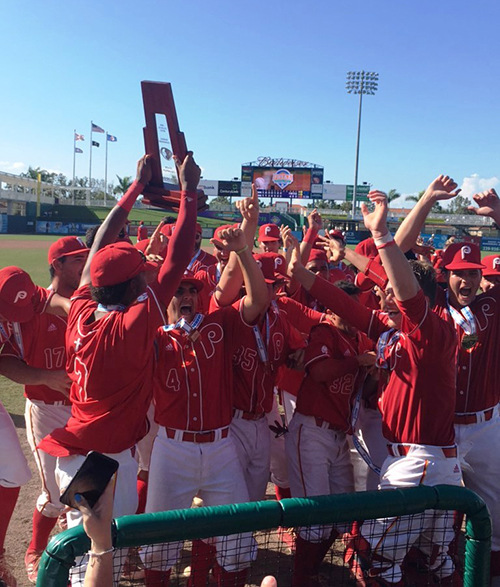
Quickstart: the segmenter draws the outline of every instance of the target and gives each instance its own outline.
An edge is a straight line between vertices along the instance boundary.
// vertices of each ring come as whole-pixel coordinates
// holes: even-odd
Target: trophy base
[[[178,212],[180,204],[181,192],[177,190],[170,190],[166,189],[153,191],[146,189],[143,195],[142,203],[148,205],[169,211]],[[207,197],[202,190],[197,190],[197,208],[198,212],[208,209]]]

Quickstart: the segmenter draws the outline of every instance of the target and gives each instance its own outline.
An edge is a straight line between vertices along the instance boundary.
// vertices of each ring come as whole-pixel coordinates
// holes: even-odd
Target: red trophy
[[[143,81],[141,83],[146,123],[144,130],[145,152],[152,156],[152,179],[143,192],[143,203],[168,210],[178,211],[180,200],[179,180],[173,154],[182,162],[188,152],[184,135],[180,130],[170,83]],[[206,197],[202,190],[198,190],[198,212],[207,208]]]

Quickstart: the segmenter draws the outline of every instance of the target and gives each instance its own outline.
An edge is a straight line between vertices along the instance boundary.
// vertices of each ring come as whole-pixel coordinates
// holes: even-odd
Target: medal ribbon
[[[121,312],[125,311],[126,307],[122,304],[110,305],[104,305],[99,303],[97,307],[97,311],[107,313],[115,311]]]
[[[9,324],[8,322],[0,322],[0,343],[6,342],[10,337],[10,333]]]
[[[264,363],[268,363],[268,352],[270,336],[270,332],[269,315],[266,311],[265,323],[266,327],[266,343],[264,344],[261,333],[257,324],[252,328],[255,338],[260,359]]]
[[[466,335],[476,335],[477,329],[475,318],[472,312],[468,306],[464,307],[459,311],[452,307],[449,301],[449,292],[446,290],[447,307],[450,314],[455,323],[460,326]]]
[[[388,369],[388,364],[387,359],[385,355],[387,349],[397,343],[400,337],[400,332],[393,329],[391,329],[381,334],[377,342],[377,346],[376,350],[377,354],[377,359],[376,364],[378,368],[384,369]]]
[[[187,265],[187,270],[191,271],[191,269],[194,264],[201,253],[202,251],[201,247],[197,252],[192,258],[188,266]]]
[[[203,321],[204,315],[200,313],[196,313],[191,323],[188,322],[185,318],[181,318],[177,323],[169,325],[163,327],[164,331],[168,331],[176,329],[180,329],[184,331],[190,337],[199,327]]]

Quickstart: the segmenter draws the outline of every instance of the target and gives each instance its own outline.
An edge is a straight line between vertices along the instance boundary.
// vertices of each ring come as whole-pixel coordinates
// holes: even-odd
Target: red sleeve
[[[285,320],[287,327],[288,332],[286,332],[286,342],[290,351],[293,352],[306,346],[306,343],[300,332],[289,322]]]
[[[308,228],[308,229],[304,237],[303,242],[313,245],[315,244],[318,233],[318,231],[312,228]]]
[[[278,305],[280,307],[286,312],[288,320],[301,332],[308,334],[312,327],[320,323],[324,317],[324,313],[316,311],[288,297],[283,296],[277,299]]]
[[[332,380],[343,376],[350,373],[357,374],[359,367],[358,361],[356,357],[339,357],[336,333],[332,326],[322,325],[318,325],[312,329],[306,349],[304,363],[306,371],[309,371],[311,366],[321,361],[328,360],[331,367],[333,367]]]
[[[151,287],[156,294],[161,303],[167,306],[178,287],[182,277],[191,259],[195,240],[195,225],[197,213],[197,196],[196,192],[189,192],[183,191],[181,194],[181,201],[175,230],[170,240],[167,252],[167,256],[161,268],[157,278],[157,282],[153,283]]]
[[[34,310],[36,314],[40,314],[44,312],[46,308],[47,304],[49,300],[52,296],[54,292],[46,289],[39,286],[35,286],[36,288],[34,293],[32,297],[32,303]]]
[[[326,307],[347,321],[353,326],[359,330],[366,333],[372,340],[378,340],[381,333],[387,330],[387,326],[377,312],[368,309],[341,290],[318,275],[317,275],[310,291],[310,294]]]
[[[382,265],[380,257],[379,256],[372,259],[370,259],[365,269],[364,274],[376,285],[384,289],[386,288],[388,281],[387,275]]]
[[[401,331],[406,333],[411,334],[417,329],[421,329],[425,322],[427,317],[432,313],[430,308],[429,303],[421,289],[419,289],[418,293],[411,299],[403,301],[397,301],[397,304],[402,314]]]

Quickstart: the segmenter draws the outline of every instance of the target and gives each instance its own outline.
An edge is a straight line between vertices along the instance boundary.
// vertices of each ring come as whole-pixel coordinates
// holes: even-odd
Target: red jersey
[[[277,375],[278,368],[286,363],[289,355],[294,351],[305,346],[305,342],[299,332],[285,317],[280,311],[277,303],[270,306],[264,319],[256,326],[249,325],[244,321],[241,311],[241,299],[232,306],[239,309],[240,322],[237,334],[237,349],[233,357],[234,389],[234,395],[233,406],[237,409],[253,413],[258,415],[270,412],[273,400],[273,391]],[[259,351],[258,339],[262,341],[263,349],[268,358],[265,363]]]
[[[369,310],[317,275],[310,292],[337,314],[365,333],[376,342],[383,333],[382,341],[378,345],[380,358],[377,366],[388,370],[389,377],[379,403],[383,418],[383,434],[391,442],[396,442],[448,446],[454,443],[453,415],[455,410],[456,336],[451,326],[428,307],[428,303],[421,289],[413,299],[397,303],[403,315],[401,329],[389,337],[386,314]]]
[[[53,292],[39,286],[35,286],[35,291],[31,299],[31,302],[34,308],[35,314],[40,314],[45,312],[48,302],[53,294]],[[0,344],[2,344],[9,340],[12,334],[12,325],[9,321],[0,321]]]
[[[351,422],[351,411],[353,396],[357,393],[365,378],[366,370],[360,367],[356,356],[374,349],[374,343],[363,333],[359,332],[352,338],[329,323],[324,323],[312,328],[305,354],[305,363],[306,373],[297,397],[297,411],[304,415],[322,418],[342,432],[352,433]],[[335,367],[334,374],[331,381],[325,382],[317,382],[310,374],[310,366],[324,360],[330,361]]]
[[[106,315],[96,320],[94,315],[99,305],[91,298],[90,287],[86,285],[78,289],[71,301],[66,337],[67,371],[72,381],[70,396],[72,403],[72,414],[66,426],[55,430],[38,444],[40,448],[53,456],[68,456],[72,454],[85,454],[90,450],[106,453],[119,453],[134,446],[147,432],[146,414],[152,399],[154,358],[153,345],[158,328],[165,323],[161,302],[167,306],[182,279],[194,242],[194,231],[197,198],[189,192],[182,192],[178,221],[179,225],[170,242],[166,258],[154,283],[132,304],[125,308],[110,309]]]
[[[337,265],[330,263],[330,281],[334,283],[342,280],[351,282],[355,282],[354,281],[356,275],[352,268],[348,265],[341,261]]]
[[[66,363],[65,336],[67,324],[65,319],[61,317],[44,313],[34,317],[31,321],[21,324],[13,323],[13,335],[2,350],[1,356],[13,356],[24,361],[28,366],[49,370],[64,370]],[[41,401],[49,404],[62,401],[66,405],[71,405],[69,399],[63,394],[44,385],[24,385],[24,394],[27,399]]]
[[[209,266],[218,264],[217,258],[200,248],[197,253],[193,256],[188,266],[188,270],[195,274],[199,271],[203,270],[207,270]]]
[[[456,413],[470,413],[484,410],[496,405],[500,399],[500,287],[496,286],[488,291],[477,296],[474,301],[469,307],[475,319],[478,342],[473,348],[469,350],[462,348],[461,344],[465,333],[459,325],[455,325],[447,307],[445,294],[442,289],[438,288],[436,309],[455,329],[458,341],[456,403]]]
[[[155,415],[156,422],[165,427],[189,431],[207,431],[228,426],[232,418],[233,371],[231,361],[239,335],[237,330],[241,323],[238,311],[232,307],[226,307],[203,316],[201,324],[197,329],[199,336],[194,342],[181,328],[164,327],[158,331],[156,339],[158,347],[158,361],[154,379]]]
[[[141,225],[138,227],[137,238],[138,242],[148,239],[148,229],[145,225]]]
[[[300,332],[305,342],[306,341],[312,327],[318,324],[325,318],[325,314],[314,310],[286,296],[281,296],[275,299],[280,311],[295,328]],[[302,382],[304,375],[304,371],[299,371],[282,365],[279,369],[276,381],[276,386],[292,395],[296,396]]]
[[[221,275],[220,263],[217,263],[199,271],[193,277],[202,281],[204,285],[203,289],[198,293],[198,312],[203,313],[207,313],[210,308],[210,299],[220,279]]]

